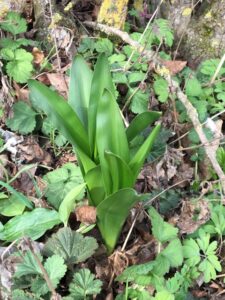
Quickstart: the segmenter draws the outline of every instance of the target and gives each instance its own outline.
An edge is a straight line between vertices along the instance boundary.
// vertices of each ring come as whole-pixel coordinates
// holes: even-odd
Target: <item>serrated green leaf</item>
[[[23,260],[22,262],[17,264],[16,269],[16,271],[14,275],[16,277],[20,277],[26,275],[42,275],[42,271],[40,267],[31,250],[28,250],[22,258]],[[42,262],[43,259],[41,255],[39,254],[37,254],[40,261]]]
[[[189,266],[193,266],[197,265],[200,261],[201,260],[200,255],[200,249],[198,245],[194,239],[185,239],[183,245],[183,254],[185,259],[188,259],[184,262]]]
[[[131,72],[128,76],[128,81],[130,84],[133,83],[141,82],[143,79],[144,81],[145,75],[146,77],[145,73],[141,72]]]
[[[40,300],[44,299],[36,296],[37,295],[33,295],[30,293],[26,293],[22,290],[16,289],[12,291],[12,300]]]
[[[138,265],[134,265],[127,268],[123,271],[123,273],[118,276],[117,275],[116,281],[125,282],[135,281],[135,278],[140,275],[146,275],[151,272],[155,264],[155,262],[146,262],[148,263]]]
[[[168,84],[166,80],[162,78],[159,78],[155,80],[153,86],[155,92],[158,97],[159,101],[163,103],[166,102],[169,96],[169,89]]]
[[[26,134],[31,133],[34,129],[36,125],[36,121],[35,116],[36,118],[36,113],[29,105],[22,101],[19,101],[13,105],[13,117],[10,119],[6,119],[6,124],[11,130],[16,131],[17,131],[22,134]]]
[[[94,279],[94,275],[92,274],[91,273],[89,269],[84,268],[79,271],[75,273],[72,281],[70,284],[69,288],[70,294],[75,299],[79,300],[87,299],[87,296],[91,295],[95,295],[99,293],[101,290],[102,283],[100,280],[96,280]]]
[[[13,34],[14,35],[21,33],[26,32],[27,28],[26,20],[20,16],[20,14],[16,12],[12,11],[9,11],[4,19],[4,20],[5,21],[0,23],[0,27],[4,30],[9,32]]]
[[[200,72],[205,75],[212,76],[214,75],[220,62],[220,59],[208,59],[210,60],[205,60],[200,66]],[[225,68],[220,68],[218,76],[219,75],[221,75],[225,72]]]
[[[181,264],[182,266],[183,258],[183,250],[181,242],[179,239],[174,239],[176,240],[172,240],[169,244],[160,254],[167,258],[170,264],[170,266],[175,268],[180,266]]]
[[[7,63],[6,68],[7,73],[9,77],[11,77],[16,81],[20,83],[25,83],[31,76],[32,70],[33,72],[33,67],[32,63],[33,57],[30,53],[23,49],[16,49],[14,53],[14,59]]]
[[[1,38],[0,41],[0,47],[3,48],[11,48],[9,49],[14,50],[20,47],[21,46],[26,46],[30,45],[34,46],[35,44],[36,43],[32,40],[27,39],[23,38],[20,38],[15,40],[8,38]]]
[[[33,240],[37,239],[42,236],[45,232],[61,222],[58,214],[56,211],[43,208],[36,208],[30,212],[26,212],[22,215],[11,218],[4,226],[3,230],[0,233],[0,240],[4,240],[10,242],[14,241],[22,237],[27,236],[33,239]]]
[[[48,274],[50,280],[54,287],[58,287],[57,286],[59,282],[64,276],[66,272],[67,268],[62,257],[58,255],[53,255],[46,260],[44,264],[44,267]]]
[[[79,185],[74,187],[73,189],[69,191],[61,203],[59,207],[59,216],[61,220],[64,224],[64,226],[67,226],[68,221],[70,214],[74,209],[75,205],[75,201],[79,199],[81,194],[83,195],[84,193],[84,189],[86,185],[87,184],[83,183]]]
[[[110,56],[112,54],[113,50],[113,45],[111,41],[107,38],[103,38],[99,40],[95,43],[95,48],[98,53],[104,53],[108,56]]]
[[[8,48],[5,48],[0,51],[0,55],[3,60],[10,61],[14,59],[14,51],[12,49]]]
[[[145,112],[148,110],[149,94],[148,92],[144,92],[140,90],[139,90],[136,92],[133,91],[135,90],[130,88],[128,93],[128,97],[132,96],[133,94],[131,103],[130,108],[133,113],[138,114]]]
[[[200,96],[203,92],[201,85],[197,78],[188,78],[186,82],[185,89],[187,96],[197,97]]]
[[[83,180],[81,172],[79,167],[74,164],[70,163],[68,163],[57,169],[46,174],[43,178],[47,183],[47,187],[46,192],[45,194],[47,198],[49,203],[50,203],[57,209],[59,209],[61,203],[68,193],[77,186],[83,183]],[[80,193],[80,194],[77,200],[83,199],[82,198],[84,194],[85,193]]]
[[[175,299],[174,295],[173,295],[167,291],[163,291],[156,293],[156,296],[152,299],[159,300],[175,300]]]
[[[45,245],[43,250],[45,255],[48,256],[55,254],[60,255],[65,261],[67,265],[76,264],[84,261],[88,258],[92,256],[98,246],[96,240],[92,237],[83,237],[81,234],[71,230],[70,228],[62,228],[49,239]]]
[[[152,229],[153,234],[156,239],[162,243],[164,243],[173,239],[177,237],[178,231],[179,230],[172,225],[164,221],[163,219],[157,211],[152,207],[148,210],[149,215],[151,219]]]
[[[88,38],[84,38],[82,39],[80,44],[77,50],[80,53],[84,53],[89,50],[92,51],[94,50],[95,46],[95,44],[94,39],[87,37]]]

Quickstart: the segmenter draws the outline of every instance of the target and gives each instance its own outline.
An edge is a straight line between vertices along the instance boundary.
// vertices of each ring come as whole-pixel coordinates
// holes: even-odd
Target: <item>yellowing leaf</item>
[[[192,12],[192,8],[191,8],[188,7],[184,9],[182,13],[182,16],[190,16]]]

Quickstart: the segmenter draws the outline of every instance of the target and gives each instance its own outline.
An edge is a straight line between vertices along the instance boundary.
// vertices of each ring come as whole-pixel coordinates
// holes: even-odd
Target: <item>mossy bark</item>
[[[185,59],[194,66],[198,65],[203,60],[209,58],[221,57],[225,50],[225,0],[218,1],[218,0],[203,1],[196,5],[197,1],[189,0],[179,1],[181,0],[172,0],[174,1],[165,0],[161,6],[160,11],[160,16],[169,20],[175,32],[176,41],[175,48],[181,40],[181,42],[178,50],[179,56]],[[155,6],[161,1],[155,0]]]

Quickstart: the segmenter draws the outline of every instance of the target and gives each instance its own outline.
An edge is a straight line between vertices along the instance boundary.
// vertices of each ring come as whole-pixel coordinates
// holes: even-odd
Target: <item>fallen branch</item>
[[[166,79],[170,88],[171,92],[175,94],[185,107],[188,115],[197,133],[202,144],[204,145],[205,151],[221,183],[222,188],[225,195],[225,175],[218,162],[216,158],[216,152],[211,150],[211,144],[206,137],[202,128],[202,126],[198,118],[198,114],[195,108],[190,102],[187,97],[182,91],[179,86],[177,82],[175,81],[169,75],[164,79]],[[85,24],[98,30],[104,32],[109,35],[115,35],[121,38],[125,42],[135,48],[135,50],[145,57],[154,64],[163,66],[163,60],[157,57],[157,54],[153,51],[145,50],[143,46],[138,43],[138,42],[131,39],[128,33],[122,31],[116,28],[111,27],[106,25],[87,21]]]

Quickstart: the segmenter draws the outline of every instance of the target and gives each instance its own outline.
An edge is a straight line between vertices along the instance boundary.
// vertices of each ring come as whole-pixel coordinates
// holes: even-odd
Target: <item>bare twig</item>
[[[198,135],[201,142],[204,146],[207,155],[221,183],[222,188],[225,195],[225,175],[219,164],[217,160],[215,151],[212,151],[208,140],[205,135],[200,122],[198,118],[198,115],[196,110],[190,102],[187,97],[180,88],[177,82],[168,75],[166,79],[170,88],[171,92],[178,97],[178,98],[186,108],[188,115]],[[154,51],[147,50],[143,50],[143,47],[137,42],[131,39],[128,33],[122,31],[118,29],[105,25],[92,22],[85,22],[86,25],[93,27],[110,35],[116,35],[120,37],[123,41],[129,44],[133,47],[140,53],[155,64],[163,66],[163,61],[155,55]]]

